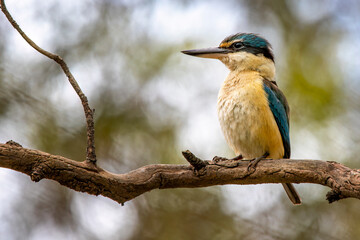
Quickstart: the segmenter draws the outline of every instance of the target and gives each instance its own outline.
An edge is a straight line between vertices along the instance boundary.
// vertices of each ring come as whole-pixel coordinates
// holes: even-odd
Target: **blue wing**
[[[281,135],[284,147],[284,158],[290,158],[291,151],[290,147],[289,126],[289,109],[288,104],[284,95],[278,87],[277,87],[275,82],[269,81],[264,78],[263,83],[264,89],[267,94],[269,105],[275,119]]]

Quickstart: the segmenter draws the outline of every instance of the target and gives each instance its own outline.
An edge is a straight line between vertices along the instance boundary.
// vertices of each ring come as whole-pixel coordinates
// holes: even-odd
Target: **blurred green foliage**
[[[42,6],[31,5],[31,11],[39,22],[46,22],[53,31],[47,37],[49,49],[61,55],[75,73],[79,82],[89,97],[91,106],[96,109],[96,147],[99,164],[109,171],[121,173],[150,163],[183,163],[179,150],[179,134],[190,116],[183,116],[175,106],[165,100],[155,89],[161,85],[161,78],[173,78],[167,72],[169,68],[182,72],[189,69],[172,56],[179,51],[197,42],[191,37],[173,43],[152,35],[148,21],[158,3],[154,1],[96,1],[65,8],[61,7],[61,2],[51,2]],[[234,14],[234,21],[243,22],[242,18],[235,14],[238,10],[247,11],[247,20],[254,31],[273,31],[280,43],[276,52],[278,82],[288,98],[291,106],[292,136],[304,129],[312,132],[314,137],[328,146],[320,146],[325,150],[317,150],[328,160],[343,161],[354,167],[360,166],[350,160],[360,152],[354,147],[360,140],[356,137],[348,137],[349,147],[341,149],[347,153],[329,149],[345,136],[333,139],[336,123],[346,127],[344,134],[357,127],[358,121],[351,122],[345,115],[360,112],[359,95],[351,95],[344,86],[346,75],[341,70],[340,59],[335,52],[341,42],[348,34],[337,21],[340,13],[332,9],[313,19],[300,15],[301,8],[311,9],[313,1],[302,2],[279,0],[273,1],[257,0],[253,1],[234,1],[227,3],[228,14]],[[132,228],[124,229],[130,233],[123,235],[120,224],[107,238],[112,239],[317,239],[356,239],[359,234],[359,209],[358,200],[350,199],[329,205],[324,200],[325,188],[306,185],[299,190],[303,195],[304,204],[298,207],[289,206],[285,196],[276,203],[261,202],[268,208],[261,208],[249,217],[245,217],[226,201],[220,187],[197,189],[181,189],[154,191],[143,195],[124,207],[135,209],[137,217]],[[54,63],[36,54],[28,58],[12,57],[12,38],[6,33],[13,31],[2,15],[0,25],[0,120],[3,126],[10,126],[17,141],[28,146],[81,161],[85,156],[85,132],[83,115],[80,103],[72,93],[62,73]],[[49,237],[41,234],[47,228],[56,233],[50,237],[56,239],[102,239],[99,229],[94,229],[86,225],[80,215],[90,219],[98,218],[87,213],[80,213],[74,202],[79,194],[49,181],[34,184],[21,176],[14,184],[18,189],[10,208],[0,210],[0,235],[10,239],[36,239]],[[184,12],[196,6],[202,1],[180,1],[172,4]],[[359,8],[359,3],[352,1],[348,8]],[[122,208],[114,203],[105,202],[121,212]],[[200,88],[197,101],[204,99]],[[246,198],[239,187],[239,198]],[[90,200],[85,198],[82,204],[87,205]],[[186,72],[185,76],[191,76],[193,72]],[[95,201],[107,201],[99,197]],[[340,2],[330,1],[337,6]],[[104,221],[104,226],[112,224]],[[322,6],[318,3],[314,8]],[[171,97],[171,91],[166,96]]]

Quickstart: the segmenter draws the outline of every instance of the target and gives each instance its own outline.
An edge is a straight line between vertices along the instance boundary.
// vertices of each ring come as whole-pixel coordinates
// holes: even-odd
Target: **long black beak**
[[[193,56],[207,58],[214,58],[216,59],[224,57],[227,54],[232,52],[231,50],[224,48],[216,47],[212,47],[214,48],[207,48],[199,49],[187,50],[181,51],[182,53]]]

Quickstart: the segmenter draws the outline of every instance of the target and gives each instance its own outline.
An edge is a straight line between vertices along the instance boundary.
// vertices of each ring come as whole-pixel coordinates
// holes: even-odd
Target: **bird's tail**
[[[297,192],[293,184],[289,183],[282,183],[282,187],[283,186],[285,190],[287,195],[291,201],[294,205],[298,205],[301,204],[301,200],[300,197]]]

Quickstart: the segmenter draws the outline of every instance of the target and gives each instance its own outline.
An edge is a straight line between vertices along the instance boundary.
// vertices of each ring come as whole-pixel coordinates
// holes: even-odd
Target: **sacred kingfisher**
[[[218,115],[222,131],[228,144],[238,156],[237,158],[255,159],[256,163],[261,159],[266,158],[273,159],[290,158],[289,115],[289,107],[286,98],[280,89],[279,89],[275,80],[275,70],[274,57],[270,43],[263,38],[255,34],[249,33],[238,33],[225,38],[218,47],[182,51],[182,53],[198,57],[218,59],[222,62],[229,68],[230,72],[222,85],[218,95],[217,107]],[[293,204],[301,204],[301,200],[292,183],[282,183],[283,186],[289,198]]]

